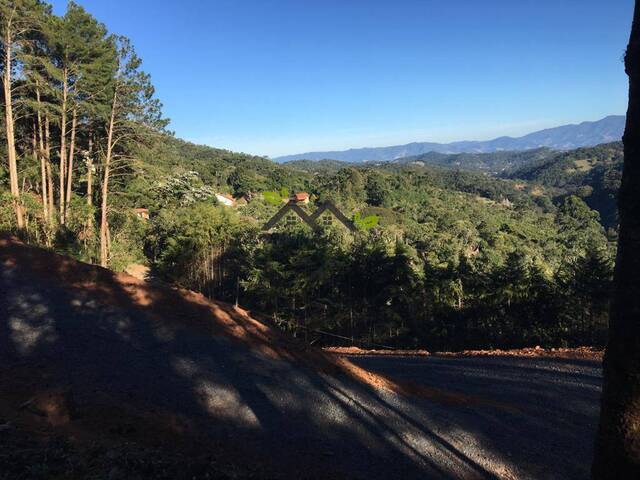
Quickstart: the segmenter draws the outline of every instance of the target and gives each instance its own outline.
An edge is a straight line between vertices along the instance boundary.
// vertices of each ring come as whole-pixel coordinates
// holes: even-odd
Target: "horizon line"
[[[458,143],[475,142],[485,142],[505,138],[518,139],[534,133],[536,133],[551,129],[567,126],[578,126],[587,123],[593,123],[598,122],[610,117],[625,117],[626,113],[620,114],[609,114],[594,120],[585,120],[574,123],[563,123],[530,131],[521,135],[516,136],[508,135],[488,136],[488,138],[479,138],[463,140],[440,141],[420,140],[416,140],[404,143],[386,144],[374,146],[363,146],[343,148],[327,149],[314,149],[302,152],[297,152],[272,156],[255,154],[257,156],[263,156],[272,160],[276,160],[280,158],[298,155],[302,155],[322,153],[338,153],[369,149],[389,148],[406,146],[416,144],[431,143],[441,145],[449,145]]]

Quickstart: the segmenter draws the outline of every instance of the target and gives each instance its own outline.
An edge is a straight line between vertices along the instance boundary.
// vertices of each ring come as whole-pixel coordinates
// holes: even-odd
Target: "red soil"
[[[365,356],[369,355],[392,356],[428,356],[432,355],[429,351],[421,349],[419,350],[413,350],[409,349],[405,350],[401,349],[364,349],[353,346],[348,347],[326,347],[322,350],[332,353],[342,355],[351,355],[355,356],[360,355]]]
[[[497,356],[536,357],[547,358],[590,360],[602,361],[604,350],[593,347],[557,348],[550,348],[548,349],[537,346],[532,348],[527,348],[508,350],[468,350],[457,352],[435,352],[434,356],[449,357]]]
[[[374,355],[383,356],[423,356],[446,357],[469,357],[492,356],[527,357],[591,360],[601,361],[603,356],[604,350],[593,347],[557,348],[543,348],[538,347],[504,350],[499,349],[489,350],[467,350],[455,352],[430,352],[426,350],[373,350],[363,349],[356,347],[330,347],[324,348],[324,351],[334,354],[356,356],[360,355],[365,356],[370,356]]]

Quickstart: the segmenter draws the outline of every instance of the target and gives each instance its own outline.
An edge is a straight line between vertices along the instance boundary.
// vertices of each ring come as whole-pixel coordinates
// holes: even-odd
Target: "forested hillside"
[[[582,198],[591,208],[599,212],[603,225],[608,229],[615,230],[617,226],[617,212],[616,201],[622,175],[623,155],[623,147],[621,141],[589,148],[583,148],[558,154],[542,160],[525,165],[519,169],[506,175],[508,178],[521,179],[548,187],[561,194],[575,194]]]
[[[388,161],[366,162],[365,166],[382,166],[388,163],[400,165],[411,165],[441,167],[451,169],[460,169],[486,172],[494,175],[514,170],[534,162],[550,158],[558,152],[546,148],[519,151],[503,151],[488,153],[467,153],[447,154],[433,151],[418,155],[403,157]],[[329,170],[335,170],[346,165],[359,166],[363,164],[342,162],[337,160],[293,160],[284,163],[284,165],[312,172],[323,172]]]
[[[401,158],[394,161],[394,163],[405,164],[420,164],[462,169],[475,170],[487,172],[493,174],[498,174],[507,170],[512,170],[521,167],[530,163],[546,159],[552,156],[555,152],[547,148],[534,149],[521,151],[502,151],[490,153],[471,153],[445,154],[434,152],[430,152],[421,155]]]
[[[367,164],[367,168],[424,170],[439,178],[452,188],[479,192],[495,196],[497,191],[511,200],[516,189],[524,193],[526,197],[541,205],[547,205],[551,199],[557,204],[568,194],[575,194],[584,200],[590,207],[599,213],[601,222],[611,235],[615,235],[617,224],[616,199],[621,177],[623,156],[621,141],[591,147],[561,152],[545,148],[521,151],[507,151],[488,153],[443,154],[435,152],[402,158],[389,162],[379,162]],[[315,174],[334,172],[345,166],[359,166],[333,160],[294,160],[284,165]],[[474,175],[474,171],[488,174],[494,177],[513,180],[510,184],[501,184],[484,176]]]
[[[20,11],[2,11],[4,102],[0,229],[13,232],[33,243],[120,271],[131,264],[146,264],[156,278],[261,311],[282,328],[320,344],[351,343],[443,349],[535,345],[603,344],[607,320],[606,294],[611,276],[612,248],[594,210],[599,191],[586,195],[581,185],[602,181],[603,188],[613,188],[617,146],[602,147],[602,159],[586,160],[587,149],[554,156],[549,150],[485,155],[442,156],[435,154],[396,163],[354,166],[334,162],[277,164],[267,159],[184,142],[170,135],[150,79],[128,40],[115,35],[73,2],[63,17],[54,16],[45,4],[15,1]],[[330,200],[359,227],[355,234],[328,220],[320,233],[292,219],[265,233],[261,227],[294,192],[309,192],[310,204],[300,206],[312,213],[321,201]],[[543,162],[502,179],[482,173],[441,167],[459,166],[461,159],[482,171],[497,172],[543,158]],[[234,206],[224,206],[215,198],[223,193],[233,196]],[[560,158],[573,168],[557,167]]]

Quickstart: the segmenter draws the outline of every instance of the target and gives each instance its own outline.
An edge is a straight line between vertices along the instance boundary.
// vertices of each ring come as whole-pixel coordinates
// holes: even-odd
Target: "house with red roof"
[[[307,205],[309,202],[309,194],[306,192],[299,192],[295,194],[290,198],[290,202],[294,202],[294,203]]]

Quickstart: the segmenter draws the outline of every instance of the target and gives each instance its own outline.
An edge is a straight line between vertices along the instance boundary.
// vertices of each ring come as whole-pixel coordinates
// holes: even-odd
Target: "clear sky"
[[[130,37],[152,78],[176,135],[194,142],[269,156],[307,151],[390,145],[418,141],[449,141],[524,134],[542,128],[625,113],[627,81],[621,64],[631,24],[633,0],[172,0],[76,0],[114,32]],[[63,14],[67,0],[54,0],[54,12]]]

